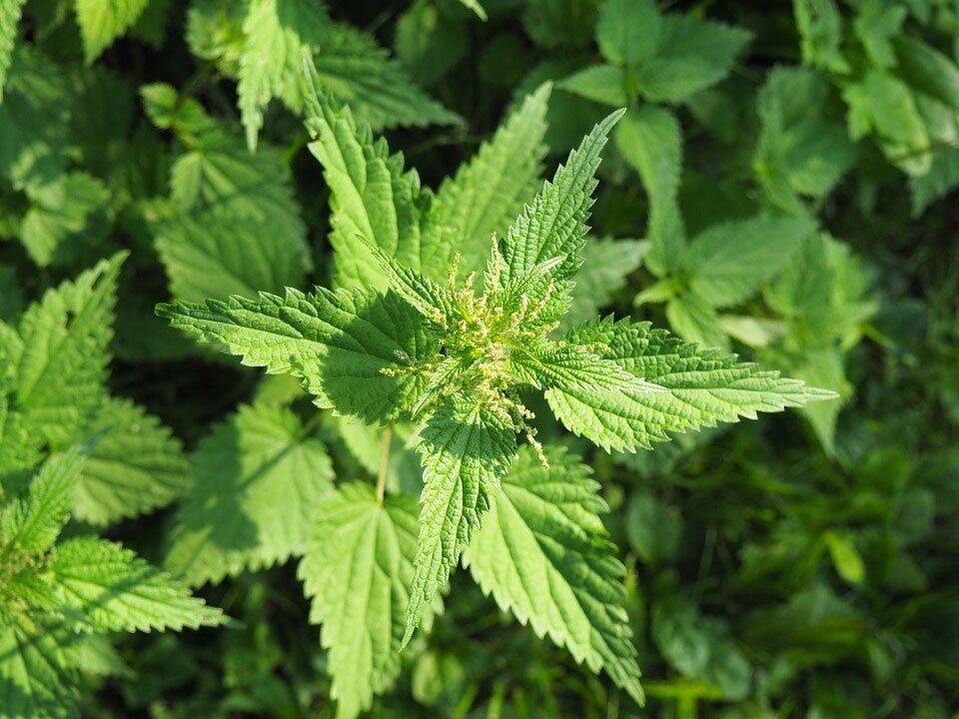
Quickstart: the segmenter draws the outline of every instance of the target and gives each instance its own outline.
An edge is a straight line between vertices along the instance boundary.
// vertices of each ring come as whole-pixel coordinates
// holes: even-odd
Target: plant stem
[[[381,440],[381,448],[379,470],[376,489],[377,502],[382,505],[384,499],[390,447],[392,438],[392,426],[387,426],[383,432]]]

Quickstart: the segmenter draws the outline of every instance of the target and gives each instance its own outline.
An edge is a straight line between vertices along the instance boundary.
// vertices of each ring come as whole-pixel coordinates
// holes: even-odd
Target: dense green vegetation
[[[953,0],[796,0],[792,3],[623,0],[0,0],[0,719],[306,717],[859,719],[959,717],[959,219],[959,8]]]

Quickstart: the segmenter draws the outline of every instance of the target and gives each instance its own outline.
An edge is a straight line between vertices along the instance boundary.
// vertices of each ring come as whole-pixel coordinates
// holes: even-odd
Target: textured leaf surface
[[[436,279],[444,277],[453,256],[459,251],[461,257],[460,269],[464,272],[480,270],[488,253],[493,233],[502,233],[523,206],[535,193],[534,186],[540,176],[545,149],[543,139],[546,129],[546,112],[550,89],[544,85],[525,100],[469,162],[461,166],[455,176],[442,182],[431,206],[423,239],[423,245],[427,254],[423,261],[423,271]]]
[[[117,276],[124,254],[99,263],[92,269],[46,293],[39,302],[27,309],[20,320],[19,333],[22,345],[12,362],[16,376],[16,399],[27,421],[55,445],[64,443],[98,406],[103,396],[103,384],[109,359],[108,346],[113,336],[112,325]]]
[[[223,617],[219,610],[205,605],[201,599],[192,597],[186,587],[119,544],[93,537],[78,537],[59,543],[48,567],[60,592],[64,608],[78,613],[77,624],[105,631],[147,631],[167,628],[178,629],[223,623]]]
[[[229,419],[215,426],[211,434],[201,441],[192,457],[193,486],[178,513],[166,566],[193,585],[218,581],[247,569],[257,569],[284,561],[292,555],[301,553],[311,533],[319,500],[331,489],[332,467],[322,443],[306,431],[297,417],[288,409],[264,404],[243,407]]]
[[[375,140],[368,125],[356,122],[348,108],[334,110],[325,96],[315,71],[308,75],[307,125],[315,140],[309,147],[324,168],[324,177],[330,189],[331,225],[333,231],[329,239],[334,250],[335,280],[340,286],[385,289],[388,283],[378,262],[372,257],[369,247],[374,246],[416,272],[422,270],[424,249],[421,240],[421,217],[417,203],[420,192],[419,178],[415,171],[404,172],[402,155],[390,155],[384,139]]]
[[[82,455],[77,452],[71,452],[48,460],[29,484],[25,494],[17,498],[5,507],[0,518],[0,553],[5,559],[12,553],[34,554],[47,550],[55,541],[67,519],[71,504],[72,495],[83,461]]]
[[[350,482],[323,496],[316,509],[317,522],[299,571],[307,595],[312,597],[311,621],[322,624],[321,635],[323,646],[329,650],[329,670],[333,680],[332,697],[338,700],[337,717],[351,718],[370,708],[372,696],[391,687],[400,669],[399,646],[403,633],[418,532],[416,499],[407,495],[389,496],[380,504],[370,486]]]
[[[601,161],[600,154],[606,143],[610,132],[624,111],[617,111],[608,116],[585,137],[579,147],[571,152],[566,163],[557,170],[551,183],[547,181],[537,196],[527,204],[510,227],[502,244],[502,256],[506,266],[501,278],[501,287],[527,274],[543,262],[558,257],[564,258],[554,274],[557,280],[568,280],[581,265],[580,253],[588,231],[587,223],[593,200],[592,194],[597,184],[595,173]]]
[[[652,330],[648,324],[607,319],[580,326],[568,336],[569,341],[589,346],[606,345],[603,357],[636,377],[662,389],[633,395],[639,410],[627,421],[631,437],[640,446],[649,447],[652,442],[667,440],[670,434],[713,426],[720,422],[736,422],[742,417],[754,419],[758,412],[778,412],[787,407],[798,407],[812,401],[833,398],[833,393],[807,387],[801,381],[780,376],[778,372],[765,370],[755,364],[740,361],[735,355],[685,342],[663,330]]]
[[[242,357],[244,365],[264,367],[272,374],[292,374],[300,378],[322,406],[332,406],[342,413],[355,415],[371,423],[381,423],[409,405],[421,381],[411,375],[387,376],[382,370],[402,369],[406,363],[431,357],[436,352],[436,342],[425,334],[419,314],[408,304],[392,293],[383,296],[363,291],[317,289],[310,295],[289,288],[284,297],[261,293],[256,300],[233,297],[226,301],[208,301],[205,306],[185,303],[158,306],[158,311],[190,336]]]
[[[611,362],[601,358],[585,347],[573,345],[559,345],[523,357],[522,361],[531,371],[540,385],[546,387],[545,396],[553,413],[567,428],[609,451],[633,451],[642,444],[643,437],[636,429],[645,410],[644,395],[661,391],[656,387],[648,384]]]
[[[50,631],[50,627],[42,626],[25,614],[12,611],[0,605],[0,715],[6,719],[71,719],[77,716],[74,706],[79,678],[73,669],[67,667],[61,633]]]
[[[598,493],[599,485],[590,478],[590,469],[557,447],[547,450],[548,468],[543,467],[533,451],[524,447],[496,494],[489,514],[464,556],[464,562],[485,593],[492,594],[501,608],[512,612],[523,624],[529,623],[539,637],[548,634],[555,643],[568,649],[578,662],[584,662],[596,673],[602,668],[638,702],[644,701],[626,608],[622,581],[624,570],[599,516],[608,509]]]
[[[457,395],[452,397],[434,413],[421,432],[418,450],[422,461],[425,486],[420,499],[420,528],[405,626],[404,644],[420,625],[424,613],[444,586],[475,532],[481,525],[500,480],[508,470],[517,448],[515,428],[474,399]]]
[[[329,18],[322,4],[308,0],[250,0],[243,28],[245,40],[239,62],[238,102],[250,149],[256,149],[257,135],[263,124],[263,110],[272,97],[283,94],[285,84],[291,81],[290,74],[298,65],[302,52],[321,40]]]
[[[92,62],[118,37],[131,27],[143,12],[150,0],[76,0],[76,15],[83,41],[85,57],[88,63]]]
[[[148,512],[169,503],[186,489],[188,482],[188,465],[180,443],[159,420],[129,400],[108,398],[84,434],[102,434],[86,459],[74,496],[73,507],[77,518],[95,524],[107,524]]]

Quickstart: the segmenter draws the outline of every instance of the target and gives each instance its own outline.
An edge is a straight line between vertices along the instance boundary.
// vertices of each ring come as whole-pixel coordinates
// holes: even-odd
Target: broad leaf
[[[270,374],[291,374],[301,379],[320,406],[331,407],[374,424],[389,420],[411,403],[422,381],[415,375],[401,372],[409,364],[432,357],[437,349],[436,340],[426,336],[420,315],[407,303],[391,292],[383,296],[367,292],[318,288],[310,295],[289,288],[284,297],[262,293],[255,299],[233,297],[226,301],[209,301],[204,305],[181,303],[157,306],[159,315],[169,317],[172,324],[194,338],[216,346],[230,354],[242,357],[245,365],[266,368]]]
[[[731,221],[712,226],[691,240],[686,257],[686,269],[690,277],[689,286],[694,293],[712,306],[720,308],[740,304],[754,294],[786,265],[801,247],[803,240],[816,230],[815,221],[806,216],[789,217],[764,214],[747,220]]]
[[[193,585],[218,581],[245,570],[271,566],[303,551],[317,516],[317,504],[331,488],[332,466],[323,446],[289,409],[262,404],[243,407],[226,421],[215,426],[210,435],[203,439],[192,456],[193,485],[178,513],[166,566]]]
[[[600,13],[596,26],[597,42],[604,57],[612,63],[619,65],[634,65],[646,61],[655,53],[661,38],[662,19],[654,0],[607,0]]]
[[[491,140],[483,144],[475,156],[458,170],[455,176],[444,181],[440,186],[430,208],[422,241],[426,253],[422,270],[437,280],[445,275],[455,254],[461,254],[461,272],[479,271],[489,252],[491,238],[494,233],[502,233],[527,201],[535,194],[535,183],[539,180],[545,150],[543,139],[546,128],[545,118],[550,90],[549,86],[544,86],[525,99],[523,103],[501,126]]]
[[[180,443],[159,420],[129,400],[108,398],[84,434],[98,435],[98,440],[89,453],[75,492],[73,506],[76,517],[94,524],[106,524],[145,513],[167,504],[184,492],[188,484],[188,466]]]
[[[316,506],[316,523],[298,572],[307,595],[312,597],[311,621],[322,624],[321,635],[323,646],[329,650],[328,666],[333,681],[331,696],[337,700],[337,717],[349,719],[370,708],[373,695],[385,691],[393,684],[400,670],[399,648],[404,628],[418,534],[416,501],[409,495],[390,496],[379,502],[369,486],[350,482],[325,495]]]
[[[476,398],[454,395],[432,415],[421,432],[418,450],[423,465],[424,489],[421,496],[420,526],[403,641],[404,645],[422,622],[424,613],[445,586],[462,553],[467,547],[489,508],[491,498],[498,489],[500,480],[507,472],[516,451],[516,431],[512,423],[480,404]]]
[[[12,58],[13,48],[19,34],[19,22],[25,0],[1,0],[0,5],[0,103],[3,99],[3,90],[7,74]]]
[[[186,587],[119,544],[93,537],[79,537],[60,542],[48,565],[68,618],[73,618],[79,629],[89,628],[107,631],[146,631],[169,628],[176,629],[220,624],[225,620],[219,609],[206,606],[202,600],[191,596]]]
[[[625,598],[622,582],[624,570],[599,516],[608,509],[598,493],[599,485],[590,478],[590,469],[557,447],[546,451],[549,468],[544,467],[533,451],[524,448],[496,493],[488,516],[464,555],[464,562],[486,594],[492,594],[501,608],[510,611],[524,624],[528,622],[539,637],[548,634],[555,643],[568,649],[578,662],[584,662],[596,673],[602,668],[640,704],[644,698],[639,682],[640,674],[624,604]]]
[[[76,0],[76,15],[83,41],[84,51],[87,63],[91,63],[118,37],[124,33],[133,25],[143,12],[150,0]]]
[[[55,445],[61,446],[101,403],[104,393],[103,386],[109,361],[108,346],[113,336],[112,325],[117,276],[125,254],[118,254],[113,259],[100,262],[92,269],[46,293],[39,302],[27,309],[20,320],[19,333],[22,344],[12,361],[16,375],[16,400],[27,422]]]
[[[802,406],[809,402],[834,398],[833,393],[808,387],[798,380],[781,377],[778,372],[765,370],[752,363],[742,362],[734,355],[684,342],[664,330],[652,330],[648,324],[608,318],[581,326],[568,335],[568,341],[587,347],[606,346],[601,356],[645,383],[652,385],[655,391],[631,392],[628,398],[638,409],[622,419],[624,436],[637,446],[650,447],[652,442],[667,440],[671,434],[713,426],[720,422],[735,422],[744,417],[754,419],[758,412],[778,412],[787,407]]]
[[[6,719],[73,719],[77,716],[74,707],[79,681],[77,671],[68,665],[65,651],[66,637],[62,628],[51,627],[37,621],[25,613],[17,612],[0,603],[0,715]]]

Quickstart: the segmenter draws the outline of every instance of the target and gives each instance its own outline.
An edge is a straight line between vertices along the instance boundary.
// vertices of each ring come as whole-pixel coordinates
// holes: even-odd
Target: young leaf
[[[84,52],[87,63],[91,63],[117,38],[129,29],[136,21],[151,0],[76,0],[76,12],[77,20],[83,40]]]
[[[493,138],[482,145],[476,155],[467,163],[461,166],[454,177],[446,179],[440,186],[430,208],[423,234],[422,245],[429,254],[424,257],[423,271],[436,279],[442,278],[448,270],[452,258],[458,252],[461,256],[460,270],[464,272],[479,271],[489,252],[490,241],[494,233],[502,233],[527,201],[535,194],[534,186],[540,176],[545,149],[543,139],[546,129],[545,119],[550,91],[549,85],[544,85],[526,98],[522,104],[500,127]]]
[[[578,662],[584,662],[596,673],[602,668],[638,703],[643,703],[640,675],[626,610],[622,578],[624,571],[599,515],[609,510],[598,494],[598,484],[590,478],[591,470],[561,449],[552,447],[545,452],[550,467],[546,468],[529,448],[522,450],[495,495],[488,516],[464,555],[464,562],[485,593],[493,595],[501,609],[511,611],[524,625],[528,621],[538,636],[548,635],[556,644],[567,648]]]
[[[609,133],[625,111],[621,110],[608,115],[585,137],[579,147],[571,152],[566,163],[557,170],[552,181],[545,183],[538,195],[528,203],[510,227],[501,245],[502,257],[506,265],[500,276],[499,288],[505,287],[509,281],[526,275],[542,262],[557,257],[565,258],[552,275],[557,281],[569,280],[581,266],[580,253],[588,231],[587,223],[597,181],[594,176],[601,160],[600,154],[607,141]]]
[[[225,576],[273,565],[303,551],[313,526],[318,504],[331,487],[332,467],[322,443],[313,437],[289,409],[263,404],[242,407],[236,414],[217,426],[200,443],[192,457],[193,486],[178,513],[166,566],[193,585],[220,581]]]
[[[256,299],[233,297],[226,301],[209,301],[204,305],[181,303],[157,306],[158,315],[170,318],[171,324],[197,339],[219,346],[223,351],[242,357],[246,366],[265,367],[270,374],[291,374],[301,378],[320,406],[331,407],[374,424],[388,421],[411,403],[422,383],[416,375],[402,372],[410,364],[432,358],[437,349],[436,340],[425,333],[423,321],[414,308],[394,294],[378,295],[365,291],[329,290],[318,287],[313,295],[288,288],[284,298],[262,292]]]
[[[202,600],[191,596],[187,588],[121,545],[94,537],[77,537],[59,543],[49,563],[55,586],[60,590],[62,603],[70,618],[74,618],[79,629],[90,628],[103,631],[145,631],[221,624],[225,620],[220,610],[206,605]]]
[[[121,253],[83,273],[76,280],[62,283],[57,289],[48,291],[39,302],[28,308],[21,318],[19,329],[22,346],[11,360],[16,374],[16,399],[26,421],[56,446],[61,446],[100,403],[104,395],[103,384],[109,359],[108,346],[113,336],[112,325],[117,275],[126,254]]]
[[[126,399],[107,398],[93,422],[83,432],[88,435],[99,434],[99,439],[89,453],[74,495],[73,506],[76,518],[95,524],[107,524],[145,513],[167,504],[185,491],[188,483],[188,465],[180,443],[160,422],[141,407]]]
[[[420,625],[425,612],[446,584],[463,551],[467,548],[474,533],[481,525],[500,480],[507,472],[517,449],[515,428],[512,422],[487,408],[475,397],[454,395],[438,408],[421,431],[418,449],[423,466],[424,488],[421,497],[420,526],[403,641],[404,645]]]
[[[349,108],[335,111],[324,94],[315,68],[309,63],[305,88],[307,108],[307,126],[315,139],[309,148],[324,167],[324,176],[331,192],[331,244],[334,250],[335,280],[339,286],[385,289],[388,284],[377,261],[370,256],[369,245],[375,246],[417,272],[422,269],[424,249],[421,239],[421,215],[417,205],[420,194],[419,178],[415,171],[404,172],[402,155],[390,155],[385,140],[374,140],[369,126],[356,122]]]
[[[12,58],[13,49],[19,33],[19,22],[25,0],[0,0],[0,103],[3,99],[3,90]]]
[[[623,435],[636,445],[649,448],[653,442],[667,440],[670,434],[714,426],[719,422],[736,422],[742,417],[754,419],[758,412],[778,412],[787,407],[798,407],[814,401],[832,399],[834,393],[808,387],[798,380],[781,377],[778,372],[765,370],[752,363],[742,362],[734,355],[684,342],[662,330],[653,330],[648,323],[636,323],[626,320],[616,322],[609,318],[581,326],[567,336],[569,342],[592,348],[606,346],[600,356],[658,390],[630,394],[629,399],[642,408],[626,417]]]
[[[802,57],[805,63],[816,66],[841,74],[846,74],[851,70],[851,66],[841,52],[842,38],[842,18],[834,0],[794,0],[794,12],[800,36]]]
[[[332,677],[331,696],[338,701],[337,718],[350,719],[370,708],[373,695],[387,690],[393,683],[400,670],[399,649],[404,627],[418,533],[416,501],[408,495],[388,496],[380,502],[369,485],[348,483],[325,495],[319,502],[316,513],[318,519],[298,572],[307,595],[312,597],[311,621],[322,624],[321,637],[323,644],[329,651],[329,670]]]
[[[75,450],[48,460],[30,483],[25,494],[15,499],[5,507],[0,515],[0,556],[6,558],[12,553],[36,554],[50,549],[67,520],[77,479],[85,457]]]

